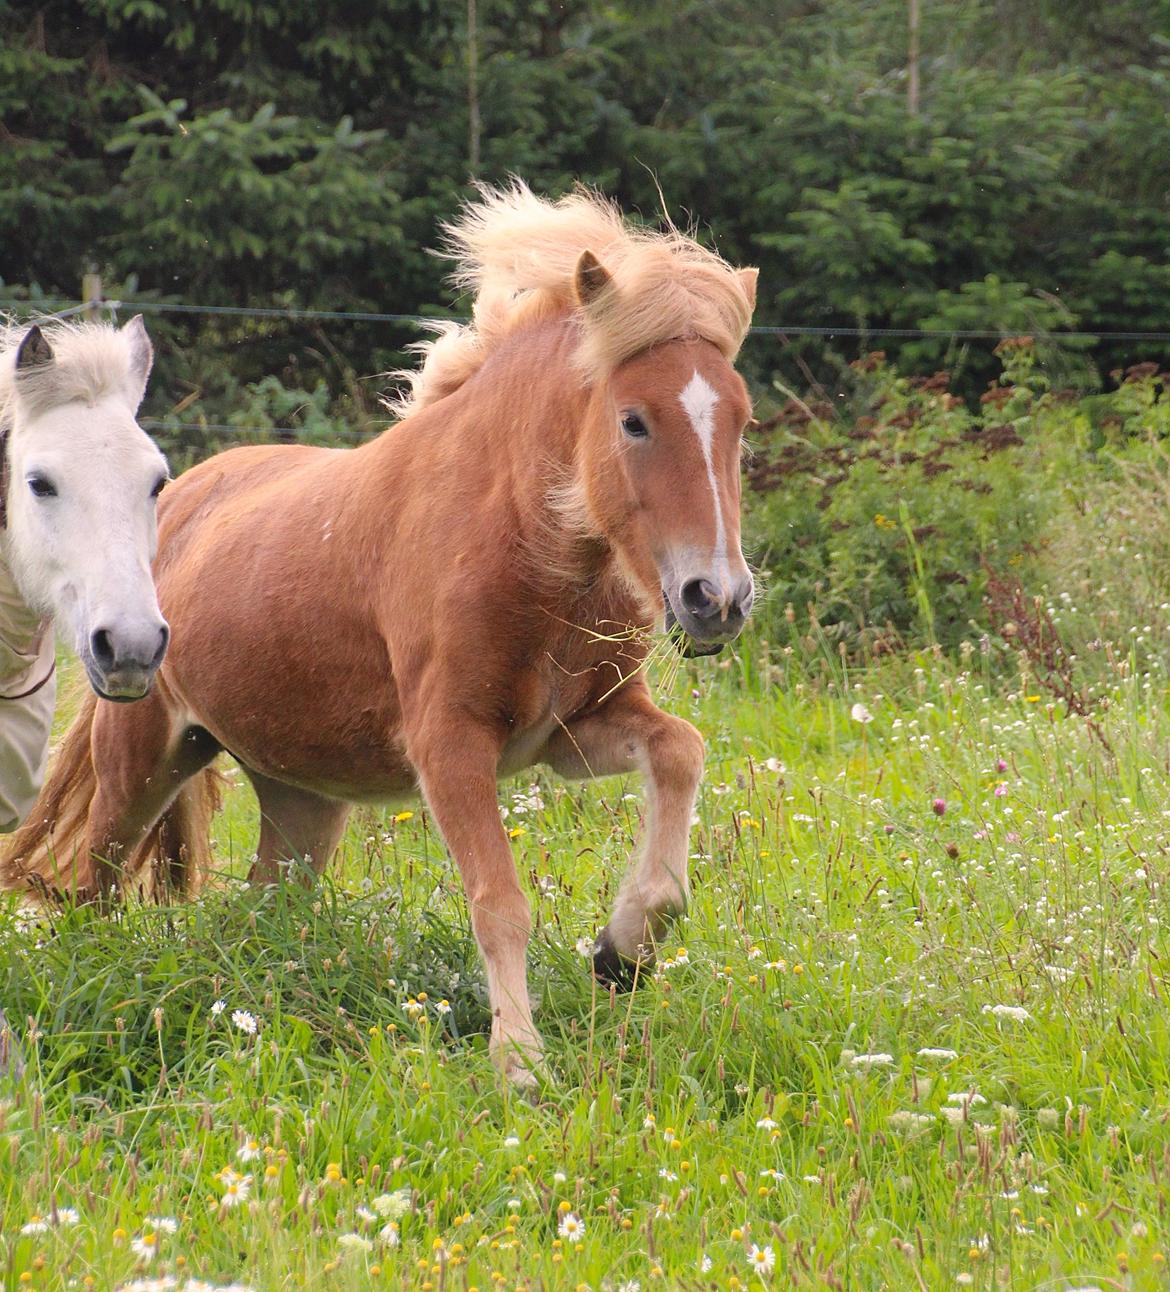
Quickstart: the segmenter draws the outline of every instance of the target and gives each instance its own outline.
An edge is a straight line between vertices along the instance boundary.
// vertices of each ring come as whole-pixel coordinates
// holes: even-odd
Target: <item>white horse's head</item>
[[[140,315],[122,327],[70,323],[10,332],[0,368],[0,429],[7,432],[6,532],[0,537],[19,590],[32,609],[53,617],[71,634],[95,692],[105,699],[129,701],[146,695],[165,653],[170,631],[160,612],[150,571],[157,544],[156,500],[169,472],[164,457],[135,420],[154,356]]]

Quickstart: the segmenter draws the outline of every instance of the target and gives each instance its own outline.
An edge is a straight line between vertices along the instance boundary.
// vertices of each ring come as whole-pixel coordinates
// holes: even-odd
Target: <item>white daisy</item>
[[[237,1206],[246,1202],[250,1192],[252,1181],[252,1175],[240,1176],[233,1172],[220,1177],[224,1188],[222,1203],[225,1208]]]
[[[585,1223],[574,1213],[570,1212],[565,1214],[558,1227],[558,1232],[561,1238],[571,1243],[576,1244],[580,1243],[583,1239],[585,1231]]]
[[[768,1245],[762,1248],[753,1243],[749,1248],[748,1255],[752,1268],[761,1275],[771,1274],[775,1264],[775,1257],[772,1247]]]
[[[134,1239],[131,1243],[131,1249],[138,1258],[144,1263],[148,1263],[154,1259],[158,1249],[158,1237],[156,1233],[150,1232]]]
[[[261,1154],[260,1146],[257,1140],[253,1139],[246,1139],[237,1150],[236,1155],[237,1159],[244,1163],[250,1162],[259,1158]]]

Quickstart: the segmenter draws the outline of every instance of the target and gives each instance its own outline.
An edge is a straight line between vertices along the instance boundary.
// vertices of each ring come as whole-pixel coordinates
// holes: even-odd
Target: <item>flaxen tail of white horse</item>
[[[91,729],[97,701],[90,693],[66,735],[26,823],[8,839],[0,856],[0,887],[29,891],[43,900],[94,894],[96,866],[86,847],[89,812],[96,788],[91,746]],[[160,898],[197,891],[211,865],[210,826],[220,801],[219,774],[208,768],[184,783],[174,800],[126,861],[120,888]]]

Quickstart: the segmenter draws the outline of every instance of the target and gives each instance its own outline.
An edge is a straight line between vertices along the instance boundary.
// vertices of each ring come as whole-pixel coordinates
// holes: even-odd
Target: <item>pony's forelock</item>
[[[455,262],[452,282],[473,296],[473,317],[469,324],[445,323],[437,337],[411,347],[423,359],[419,368],[392,374],[408,387],[390,406],[401,416],[437,401],[464,384],[505,336],[541,320],[576,311],[582,328],[577,360],[586,381],[602,380],[619,364],[651,346],[675,339],[702,338],[714,344],[730,362],[735,359],[751,319],[753,301],[740,272],[688,235],[672,227],[662,233],[630,226],[614,203],[583,187],[555,201],[536,196],[522,181],[499,188],[480,185],[478,199],[468,204],[458,218],[444,226],[444,253]],[[613,281],[585,307],[578,306],[573,275],[585,250],[592,251]]]
[[[92,404],[110,395],[123,394],[132,403],[136,390],[134,340],[126,331],[104,323],[44,320],[39,325],[53,353],[53,362],[16,372],[16,353],[35,320],[21,322],[0,318],[0,430],[12,427],[17,398],[34,415],[74,401]]]

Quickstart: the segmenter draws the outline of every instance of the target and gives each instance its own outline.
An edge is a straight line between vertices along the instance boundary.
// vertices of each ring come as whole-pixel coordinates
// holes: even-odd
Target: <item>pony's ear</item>
[[[612,277],[595,255],[588,249],[580,254],[574,273],[574,292],[579,306],[587,308],[612,282]]]
[[[23,338],[17,351],[15,365],[17,371],[23,371],[52,363],[54,357],[52,349],[39,326],[34,324]]]
[[[737,278],[748,300],[750,308],[754,311],[757,297],[757,283],[759,272],[758,268],[745,268],[737,271]]]
[[[128,321],[120,331],[128,340],[130,352],[130,394],[135,411],[142,401],[153,362],[153,348],[145,327],[142,315],[138,314]]]

